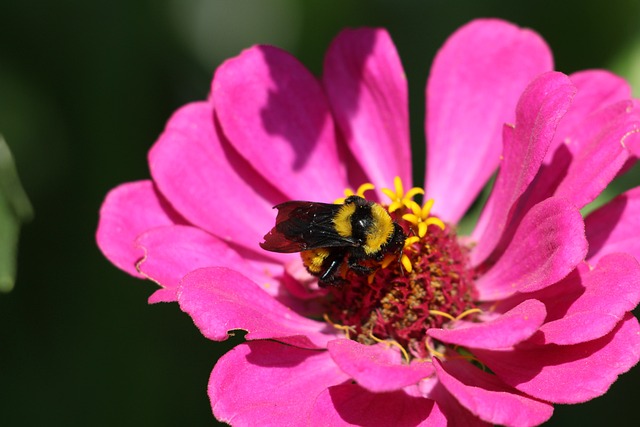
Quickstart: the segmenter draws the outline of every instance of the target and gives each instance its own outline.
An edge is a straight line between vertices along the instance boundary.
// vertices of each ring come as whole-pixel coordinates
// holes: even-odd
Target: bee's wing
[[[333,220],[341,205],[299,201],[290,201],[275,206],[278,210],[275,227],[264,236],[265,242],[261,243],[262,248],[268,251],[289,253],[324,247],[334,247],[355,246],[355,240],[341,236],[336,232]]]

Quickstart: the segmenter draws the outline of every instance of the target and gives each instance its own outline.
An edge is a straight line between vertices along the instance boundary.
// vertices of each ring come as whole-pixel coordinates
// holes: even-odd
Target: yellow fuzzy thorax
[[[341,207],[336,216],[334,217],[333,222],[336,231],[340,236],[345,237],[350,237],[352,234],[352,229],[351,218],[354,213],[356,209],[356,204],[345,204],[341,206]]]
[[[366,242],[363,247],[367,255],[368,255],[378,252],[383,245],[388,242],[394,230],[393,222],[391,217],[385,209],[380,205],[376,204],[371,206],[371,212],[374,219],[372,227],[368,229]]]

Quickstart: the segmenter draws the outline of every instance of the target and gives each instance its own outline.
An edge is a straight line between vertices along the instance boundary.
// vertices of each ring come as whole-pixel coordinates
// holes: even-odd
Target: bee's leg
[[[345,253],[342,251],[336,251],[336,252],[323,261],[323,266],[324,270],[319,277],[319,284],[322,288],[329,284],[333,285],[337,285],[344,281],[343,279],[339,277],[339,272],[340,268],[344,261],[345,257]]]
[[[349,257],[348,262],[349,268],[359,275],[367,275],[373,272],[375,270],[374,269],[368,266],[362,264],[360,258],[356,257]]]

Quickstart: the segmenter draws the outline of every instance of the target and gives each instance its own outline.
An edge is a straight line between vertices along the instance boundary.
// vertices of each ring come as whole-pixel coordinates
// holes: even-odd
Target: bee
[[[272,252],[289,253],[300,252],[303,263],[310,274],[318,277],[320,286],[339,285],[344,282],[349,269],[360,275],[370,274],[383,258],[388,254],[400,255],[407,237],[401,226],[393,220],[385,208],[378,204],[355,195],[346,198],[343,204],[332,204],[304,201],[290,201],[279,204],[274,207],[278,212],[275,225],[264,237],[264,242],[259,245],[264,249]]]

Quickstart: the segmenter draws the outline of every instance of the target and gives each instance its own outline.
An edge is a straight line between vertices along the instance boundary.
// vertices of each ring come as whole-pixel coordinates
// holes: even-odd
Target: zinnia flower
[[[640,301],[640,238],[640,187],[627,192],[583,219],[580,210],[636,160],[640,138],[640,113],[625,81],[605,71],[586,71],[568,75],[553,71],[551,51],[537,34],[498,20],[477,20],[459,29],[445,44],[435,58],[426,88],[426,188],[412,187],[406,79],[397,53],[387,32],[381,29],[344,30],[330,45],[319,81],[288,53],[271,46],[254,46],[222,64],[215,73],[209,100],[184,106],[174,114],[148,156],[152,179],[124,184],[111,191],[102,206],[97,241],[105,256],[125,272],[161,285],[149,302],[176,301],[208,339],[223,341],[235,330],[246,330],[245,341],[218,360],[207,388],[215,417],[234,425],[501,425],[524,426],[541,424],[552,416],[554,403],[580,403],[604,394],[615,379],[639,362],[640,326],[631,312]],[[267,253],[258,246],[276,221],[273,206],[291,199],[328,203],[354,192],[381,204],[408,235],[401,256],[375,262],[370,275],[347,270],[339,286],[319,287],[316,279],[307,273],[298,254]],[[497,169],[493,190],[471,235],[459,236],[456,226]]]

